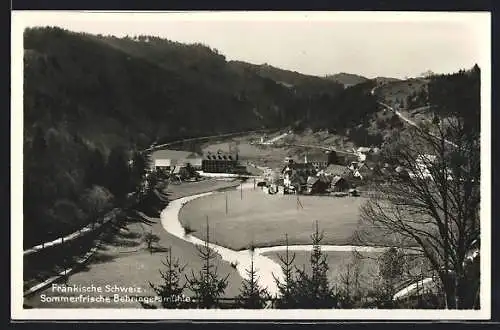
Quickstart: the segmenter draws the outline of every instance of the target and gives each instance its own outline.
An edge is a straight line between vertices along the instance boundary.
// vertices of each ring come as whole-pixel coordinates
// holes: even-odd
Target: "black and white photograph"
[[[491,317],[491,194],[490,144],[491,60],[490,13],[482,12],[155,12],[12,11],[11,219],[12,319],[150,319],[357,320],[368,319],[485,320]]]

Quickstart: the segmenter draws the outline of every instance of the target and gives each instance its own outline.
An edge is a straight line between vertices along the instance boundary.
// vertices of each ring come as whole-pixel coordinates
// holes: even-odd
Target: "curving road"
[[[396,114],[401,120],[414,127],[419,128],[418,124],[410,119],[404,116],[401,112],[386,104],[380,101],[377,101],[378,104],[382,106]],[[420,107],[413,109],[407,111],[424,110],[428,109],[432,106],[423,106],[425,107]],[[448,144],[454,147],[458,147],[456,144],[446,139],[443,141]],[[382,87],[380,86],[376,87],[375,87],[371,90],[371,94],[375,96],[376,92],[376,89]],[[440,138],[434,134],[429,132],[428,134],[433,137],[437,139],[441,139]]]

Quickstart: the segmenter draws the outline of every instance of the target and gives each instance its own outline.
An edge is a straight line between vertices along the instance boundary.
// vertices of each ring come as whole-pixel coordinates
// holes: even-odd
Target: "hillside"
[[[110,46],[112,41],[91,36],[75,34],[56,29],[26,31],[25,46],[27,53],[25,57],[26,79],[25,94],[28,98],[25,108],[27,123],[35,122],[39,124],[57,121],[63,117],[53,116],[55,111],[64,116],[72,132],[76,132],[89,139],[107,145],[120,142],[120,137],[129,135],[132,139],[144,133],[148,140],[171,136],[183,135],[188,129],[191,135],[209,134],[251,129],[274,124],[275,114],[269,112],[269,107],[280,97],[286,97],[287,91],[276,86],[266,86],[266,82],[256,77],[250,80],[249,87],[259,90],[260,98],[248,100],[242,95],[235,93],[236,86],[231,89],[218,88],[217,80],[230,79],[222,74],[217,77],[209,73],[193,74],[182,67],[175,69],[159,64],[150,52],[133,54],[133,41],[123,40],[123,48],[127,47],[127,52]],[[202,62],[212,71],[218,72],[217,65],[224,66],[225,62],[215,55]],[[47,101],[37,105],[36,117],[31,112],[31,102],[41,98]],[[257,118],[252,110],[255,106],[268,120]],[[206,78],[198,79],[201,74]]]
[[[424,105],[427,91],[427,85],[430,81],[428,79],[418,78],[411,78],[406,80],[379,80],[379,85],[376,90],[377,96],[381,97],[387,104],[400,108],[411,108]],[[422,104],[417,104],[417,98],[421,99],[419,102]]]
[[[331,95],[335,95],[341,92],[343,88],[341,83],[336,82],[316,76],[302,74],[294,71],[285,70],[271,66],[267,64],[257,65],[239,61],[232,61],[227,64],[234,70],[239,73],[252,72],[264,78],[270,79],[285,87],[293,90],[305,92],[312,94],[319,94],[323,93]]]
[[[436,74],[425,78],[413,78],[405,80],[389,81],[378,84],[374,91],[378,100],[398,110],[401,115],[413,122],[419,124],[431,125],[437,115],[442,117],[457,116],[464,118],[468,118],[469,124],[477,126],[475,129],[479,130],[479,113],[475,113],[479,108],[479,85],[480,71],[477,65],[467,71],[463,69],[453,74]],[[381,108],[378,112],[374,113],[369,120],[370,124],[367,128],[369,132],[379,132],[386,141],[394,132],[404,130],[407,126],[399,117],[391,111]]]
[[[341,84],[345,86],[343,87],[348,87],[352,86],[368,81],[369,79],[365,77],[359,75],[341,72],[342,73],[338,73],[331,75],[327,75],[326,78]]]

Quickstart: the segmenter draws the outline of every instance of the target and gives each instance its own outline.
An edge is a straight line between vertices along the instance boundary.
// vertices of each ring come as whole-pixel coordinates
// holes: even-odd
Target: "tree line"
[[[88,224],[96,221],[114,207],[126,208],[131,193],[139,192],[143,183],[146,165],[146,158],[138,151],[132,152],[122,147],[113,148],[107,156],[99,149],[91,146],[77,135],[72,135],[64,130],[50,129],[46,131],[37,127],[31,141],[25,140],[24,147],[24,201],[23,205],[24,237],[24,246],[28,247],[45,241],[63,236]]]
[[[159,270],[163,281],[158,284],[147,282],[161,301],[160,305],[142,303],[144,308],[234,308],[257,309],[268,308],[291,309],[390,308],[442,308],[444,305],[440,295],[433,291],[421,288],[416,297],[395,301],[394,296],[406,274],[410,274],[410,264],[421,257],[405,255],[401,249],[389,248],[380,256],[375,258],[377,266],[375,281],[367,286],[361,283],[362,269],[359,264],[363,257],[355,256],[354,261],[348,264],[337,280],[332,282],[328,277],[329,267],[327,256],[321,249],[321,243],[324,237],[324,232],[320,231],[316,222],[315,231],[311,234],[312,250],[309,257],[309,265],[300,267],[295,262],[295,253],[290,253],[287,234],[285,237],[286,250],[284,254],[277,254],[283,277],[273,276],[279,292],[273,296],[259,281],[259,270],[255,267],[253,254],[239,293],[234,299],[223,298],[228,284],[228,274],[222,274],[218,271],[215,260],[217,253],[209,247],[210,239],[208,225],[203,246],[197,246],[198,254],[203,266],[198,272],[185,273],[186,265],[173,255],[171,247],[162,263],[165,267]],[[423,278],[424,268],[420,268],[421,273],[414,273],[410,279],[414,282]],[[189,299],[175,299],[175,297],[186,297],[186,292],[191,292]]]

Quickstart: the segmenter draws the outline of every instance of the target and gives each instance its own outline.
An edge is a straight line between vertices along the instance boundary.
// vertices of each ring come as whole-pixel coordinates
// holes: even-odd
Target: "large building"
[[[201,163],[201,167],[203,172],[212,173],[234,173],[240,170],[240,168],[238,165],[238,154],[235,152],[230,153],[221,151],[216,152],[208,152],[204,155]]]

